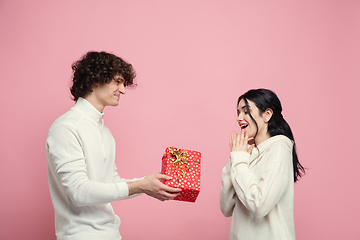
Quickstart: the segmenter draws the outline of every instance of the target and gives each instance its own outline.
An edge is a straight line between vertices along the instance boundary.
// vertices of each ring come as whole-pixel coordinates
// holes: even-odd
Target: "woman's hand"
[[[231,152],[236,151],[242,151],[251,154],[252,151],[254,147],[254,144],[252,144],[247,150],[248,140],[248,134],[247,129],[243,130],[242,130],[238,133],[237,134],[234,130],[230,136],[229,143],[231,151]]]

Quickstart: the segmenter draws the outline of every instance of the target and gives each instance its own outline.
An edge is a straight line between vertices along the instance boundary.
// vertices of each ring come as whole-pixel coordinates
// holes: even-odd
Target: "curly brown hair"
[[[82,59],[76,62],[72,65],[73,75],[73,84],[70,90],[74,101],[77,101],[79,97],[84,97],[92,91],[94,84],[101,84],[110,83],[113,79],[115,75],[120,74],[124,78],[125,82],[125,87],[135,85],[133,81],[136,76],[136,74],[131,64],[128,63],[113,54],[105,52],[100,52],[90,51],[82,57]]]

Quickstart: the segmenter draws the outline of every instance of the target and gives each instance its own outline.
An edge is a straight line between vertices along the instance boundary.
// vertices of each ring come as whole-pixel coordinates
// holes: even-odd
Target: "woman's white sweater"
[[[220,199],[220,207],[223,214],[227,217],[232,216],[230,235],[230,240],[255,240],[259,239],[276,240],[290,240],[295,239],[294,217],[293,213],[294,191],[294,182],[292,158],[292,154],[293,142],[285,136],[281,135],[277,135],[259,144],[258,148],[254,148],[251,154],[239,151],[231,152],[229,161],[222,171],[222,181]]]

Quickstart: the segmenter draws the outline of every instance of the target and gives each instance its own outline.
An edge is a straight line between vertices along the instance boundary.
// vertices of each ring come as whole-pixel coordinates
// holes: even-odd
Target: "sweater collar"
[[[287,137],[283,135],[276,135],[264,141],[257,146],[259,147],[252,149],[256,151],[259,150],[260,153],[264,152],[269,146],[276,142],[280,142],[280,141],[284,142],[288,146],[290,150],[292,150],[294,142]]]
[[[84,116],[85,117],[90,120],[93,124],[97,125],[100,121],[101,118],[103,117],[104,113],[100,113],[92,104],[85,99],[80,97],[79,97],[73,109],[80,111]]]

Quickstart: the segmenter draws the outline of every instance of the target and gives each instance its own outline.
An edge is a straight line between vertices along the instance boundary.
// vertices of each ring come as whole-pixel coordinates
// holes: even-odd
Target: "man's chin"
[[[110,104],[108,105],[112,106],[118,106],[119,105],[119,101],[114,101]]]

